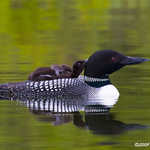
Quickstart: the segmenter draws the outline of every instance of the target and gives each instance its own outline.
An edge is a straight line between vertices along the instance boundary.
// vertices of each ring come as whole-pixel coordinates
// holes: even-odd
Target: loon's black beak
[[[150,61],[150,59],[147,59],[138,57],[134,57],[126,56],[120,63],[123,65],[129,65],[138,64],[146,61]]]

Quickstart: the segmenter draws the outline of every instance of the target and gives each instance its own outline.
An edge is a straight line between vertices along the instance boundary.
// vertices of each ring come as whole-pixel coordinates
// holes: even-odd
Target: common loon
[[[26,97],[26,98],[30,97],[31,99],[36,97],[41,98],[45,97],[44,96],[52,98],[57,97],[59,98],[67,96],[68,97],[84,97],[85,100],[88,99],[87,104],[88,106],[93,105],[98,105],[107,106],[107,108],[111,108],[117,101],[119,97],[119,93],[117,89],[111,83],[110,78],[109,80],[109,75],[123,67],[127,65],[138,64],[146,61],[150,61],[150,59],[135,57],[124,56],[124,55],[113,50],[102,50],[96,52],[90,56],[87,60],[80,62],[82,63],[79,65],[79,69],[81,65],[82,67],[79,72],[80,74],[82,70],[84,67],[84,76],[80,76],[76,79],[73,75],[68,78],[63,78],[51,80],[47,80],[39,81],[41,79],[37,79],[36,81],[29,81],[15,83],[1,84],[0,87],[0,96],[1,98],[3,93],[5,95],[9,93],[11,97],[19,98]],[[58,70],[56,69],[51,69],[56,71]],[[30,80],[35,80],[33,79],[32,79],[33,75]],[[85,64],[83,66],[81,64]],[[37,76],[40,77],[40,75]]]

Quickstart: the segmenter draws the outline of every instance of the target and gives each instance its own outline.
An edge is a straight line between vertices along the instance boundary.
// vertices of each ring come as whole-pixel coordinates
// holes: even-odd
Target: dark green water
[[[75,60],[87,58],[90,54],[99,49],[114,49],[127,55],[134,56],[145,57],[150,58],[150,5],[149,0],[96,0],[30,0],[1,0],[0,5],[0,71],[0,83],[13,82],[26,80],[29,73],[39,66],[48,66],[51,64],[61,64],[63,63],[71,65]],[[140,130],[136,128],[133,130],[125,129],[126,125],[132,124],[145,125],[150,126],[150,63],[147,62],[140,65],[127,67],[115,73],[111,76],[112,82],[118,89],[121,95],[119,101],[111,111],[112,116],[104,117],[85,116],[82,111],[83,120],[78,118],[82,117],[78,114],[60,116],[48,114],[32,112],[25,107],[13,101],[0,101],[0,150],[44,150],[67,150],[65,149],[76,150],[121,149],[133,149],[135,143],[150,143],[150,129],[146,129]],[[107,129],[106,124],[110,125]],[[88,121],[94,119],[90,123]],[[86,120],[88,123],[85,125]]]

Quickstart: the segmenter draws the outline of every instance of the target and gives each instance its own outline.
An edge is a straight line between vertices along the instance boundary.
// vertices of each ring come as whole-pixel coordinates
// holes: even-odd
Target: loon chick
[[[15,97],[19,99],[23,99],[23,97],[28,98],[26,97],[31,97],[31,99],[38,98],[42,97],[40,98],[48,97],[53,98],[57,97],[61,99],[61,97],[67,96],[71,97],[76,96],[81,96],[85,99],[84,100],[83,102],[85,106],[101,105],[110,108],[116,103],[119,97],[119,93],[117,89],[111,83],[110,78],[109,80],[109,75],[123,67],[127,65],[138,64],[146,61],[150,61],[150,59],[135,57],[124,56],[124,55],[113,50],[101,50],[103,51],[98,51],[93,54],[86,60],[85,61],[85,65],[81,65],[84,69],[84,76],[80,76],[77,78],[73,78],[71,77],[75,77],[83,70],[78,70],[78,64],[76,69],[76,66],[75,68],[75,72],[74,76],[73,75],[69,78],[66,78],[42,81],[28,81],[16,83],[1,84],[0,87],[0,97],[1,97],[7,94],[7,90],[10,91],[9,93]],[[56,73],[57,69],[51,69]],[[91,107],[87,107],[88,110]],[[79,64],[79,69],[80,67],[80,62]],[[57,105],[59,106],[59,102]],[[59,70],[58,73],[59,75]],[[92,110],[93,112],[93,107]]]
[[[77,78],[83,70],[85,62],[85,60],[79,60],[74,63],[72,68],[69,66],[64,64],[60,66],[58,65],[52,65],[49,67],[44,67],[38,68],[33,72],[29,75],[28,80],[33,81],[39,81],[50,80],[66,78]]]

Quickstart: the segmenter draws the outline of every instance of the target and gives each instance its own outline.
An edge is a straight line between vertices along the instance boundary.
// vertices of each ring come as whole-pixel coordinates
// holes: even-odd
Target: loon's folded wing
[[[36,82],[28,82],[26,83],[26,87],[27,91],[29,91],[34,94],[45,94],[51,96],[76,96],[85,94],[87,86],[86,85],[81,79],[75,78],[67,78],[63,79],[59,79],[51,80]]]
[[[81,79],[75,78],[68,78],[64,79],[60,79],[43,81],[30,81],[14,83],[2,84],[0,86],[0,98],[6,98],[11,97],[18,98],[25,97],[44,96],[56,97],[63,96],[80,96],[84,94],[85,94],[87,86],[86,85]]]

